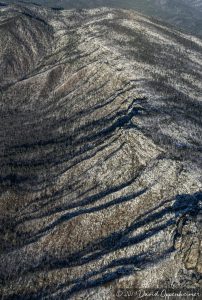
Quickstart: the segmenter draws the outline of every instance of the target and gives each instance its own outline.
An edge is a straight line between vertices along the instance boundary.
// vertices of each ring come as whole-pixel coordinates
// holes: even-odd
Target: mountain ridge
[[[116,299],[116,289],[133,287],[142,288],[169,287],[175,277],[177,287],[199,288],[201,284],[201,187],[201,73],[202,43],[201,39],[178,32],[160,22],[131,11],[106,8],[83,10],[65,10],[57,11],[41,7],[21,5],[1,7],[0,24],[10,22],[10,17],[14,18],[12,25],[15,30],[14,36],[11,25],[3,28],[4,37],[9,37],[13,57],[18,57],[21,65],[14,65],[16,76],[11,78],[9,61],[4,59],[4,42],[1,47],[0,57],[4,64],[0,101],[1,113],[1,185],[0,218],[1,233],[0,264],[1,293],[5,299],[38,299],[43,298],[54,299],[86,297],[90,299]],[[15,43],[17,35],[25,40],[24,52],[18,50]],[[35,59],[20,59],[29,55]],[[16,28],[16,19],[20,21],[20,26]],[[30,24],[29,28],[21,24]]]
[[[98,7],[105,6],[116,8],[133,9],[137,11],[141,12],[146,15],[161,19],[176,27],[195,35],[202,36],[202,25],[201,21],[202,9],[202,0],[196,0],[193,1],[189,0],[124,0],[126,1],[118,0],[81,0],[76,2],[71,0],[62,0],[57,2],[48,0],[38,0],[34,2],[37,5],[43,5],[57,9],[71,9],[94,8]],[[26,0],[24,1],[16,1],[23,3],[32,3],[32,1]],[[5,3],[9,3],[14,1],[5,0]]]

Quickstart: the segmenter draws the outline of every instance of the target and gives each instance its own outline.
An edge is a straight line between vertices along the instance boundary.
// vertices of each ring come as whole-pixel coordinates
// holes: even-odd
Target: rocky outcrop
[[[71,11],[58,11],[36,7],[24,7],[14,5],[1,8],[0,22],[7,24],[11,18],[20,20],[18,36],[22,39],[22,52],[15,44],[16,40],[8,26],[7,30],[12,51],[13,74],[4,58],[1,98],[1,175],[0,220],[1,228],[0,269],[1,289],[4,299],[77,299],[81,297],[92,299],[115,299],[117,290],[123,287],[170,287],[174,279],[176,287],[199,287],[201,283],[201,160],[201,74],[202,40],[177,32],[161,23],[129,11],[102,8],[93,10]]]

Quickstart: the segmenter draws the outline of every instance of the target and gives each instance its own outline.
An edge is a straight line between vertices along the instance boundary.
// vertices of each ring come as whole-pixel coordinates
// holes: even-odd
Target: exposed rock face
[[[201,202],[202,198],[200,170],[201,166],[201,84],[202,40],[175,31],[156,21],[135,13],[121,10],[103,9],[76,11],[55,11],[38,7],[2,6],[0,18],[1,42],[0,54],[1,66],[1,173],[0,177],[1,187],[0,210],[1,229],[0,268],[1,292],[5,299],[77,299],[81,297],[92,299],[116,299],[116,290],[122,287],[169,287],[174,280],[176,286],[199,287],[201,283],[202,263],[201,240]],[[7,37],[11,59],[6,58],[8,51],[3,47]]]

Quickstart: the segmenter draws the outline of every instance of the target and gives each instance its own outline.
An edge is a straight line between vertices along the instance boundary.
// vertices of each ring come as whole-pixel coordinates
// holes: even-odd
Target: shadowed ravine
[[[131,11],[102,8],[91,10],[60,10],[44,8],[39,5],[0,5],[0,139],[0,295],[5,299],[85,299],[116,299],[116,290],[125,287],[147,288],[170,287],[173,277],[178,287],[199,288],[202,282],[201,217],[202,188],[201,183],[201,137],[202,133],[201,112],[202,40],[184,34],[160,22]]]

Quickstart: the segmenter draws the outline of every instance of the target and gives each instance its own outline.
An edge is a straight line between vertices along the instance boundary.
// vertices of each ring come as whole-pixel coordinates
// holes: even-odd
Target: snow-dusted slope
[[[90,299],[115,299],[116,289],[131,287],[170,287],[174,280],[176,286],[197,287],[201,285],[202,257],[200,244],[201,224],[201,135],[201,106],[202,40],[180,33],[162,23],[133,12],[106,8],[80,11],[57,11],[37,7],[2,6],[0,17],[1,38],[5,41],[7,36],[12,56],[11,62],[5,58],[9,50],[1,44],[0,59],[3,63],[0,99],[0,161],[1,165],[0,184],[0,292],[4,299],[64,299],[84,297]]]

